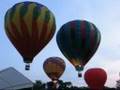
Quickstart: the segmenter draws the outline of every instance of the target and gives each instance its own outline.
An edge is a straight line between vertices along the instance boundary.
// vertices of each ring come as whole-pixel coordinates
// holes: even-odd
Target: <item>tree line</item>
[[[64,82],[64,81],[60,80],[57,83],[56,85],[53,82],[42,83],[40,80],[37,80],[34,84],[34,86],[32,88],[23,88],[23,89],[19,89],[19,90],[92,90],[89,87],[78,87],[78,86],[73,86],[71,82]],[[104,87],[104,89],[103,90],[117,90],[116,88],[109,88],[109,87]],[[119,89],[118,90],[119,90]]]

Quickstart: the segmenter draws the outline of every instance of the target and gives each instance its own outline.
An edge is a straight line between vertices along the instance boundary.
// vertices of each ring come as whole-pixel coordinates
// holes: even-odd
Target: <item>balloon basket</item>
[[[28,64],[26,64],[25,69],[26,71],[30,70],[30,65]]]
[[[81,78],[82,77],[82,73],[78,73],[78,77]]]

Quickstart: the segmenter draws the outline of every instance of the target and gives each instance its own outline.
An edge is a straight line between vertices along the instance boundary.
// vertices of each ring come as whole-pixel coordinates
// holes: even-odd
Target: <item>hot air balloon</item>
[[[84,78],[89,87],[93,90],[102,90],[104,87],[104,85],[107,79],[107,75],[105,71],[103,69],[99,68],[94,68],[87,70],[85,73]]]
[[[23,2],[15,4],[15,5],[8,10],[5,16],[5,31],[8,37],[12,43],[21,55],[22,56],[25,63],[27,63],[26,68],[27,69],[29,69],[29,64],[32,63],[33,59],[47,44],[52,38],[55,32],[56,26],[55,22],[55,18],[52,12],[45,6],[36,2],[25,1],[27,2]]]
[[[43,68],[48,77],[50,78],[55,85],[57,84],[58,80],[65,70],[66,65],[65,64],[64,60],[58,57],[51,57],[47,59],[46,60],[43,65]]]
[[[64,55],[72,64],[79,73],[78,75],[80,75],[79,77],[81,77],[81,76],[80,72],[81,72],[88,61],[89,61],[96,51],[99,45],[101,38],[100,32],[99,31],[94,24],[85,20],[73,20],[75,21],[71,21],[63,25],[60,29],[57,34],[56,41],[57,39],[57,43],[59,48]]]

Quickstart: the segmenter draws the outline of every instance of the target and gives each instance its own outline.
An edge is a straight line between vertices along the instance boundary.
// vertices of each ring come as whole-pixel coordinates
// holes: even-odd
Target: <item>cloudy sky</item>
[[[92,22],[97,26],[101,33],[102,37],[102,39],[99,48],[96,53],[85,67],[85,69],[83,73],[89,68],[98,67],[105,69],[108,75],[108,80],[107,78],[106,86],[113,87],[115,87],[116,83],[117,82],[115,81],[119,79],[120,63],[120,33],[119,29],[120,25],[120,0],[32,0],[30,1],[35,1],[40,3],[48,7],[54,14],[56,18],[56,22],[57,26],[56,33],[63,24],[71,20],[78,19],[86,20]],[[56,42],[56,34],[54,37],[51,41],[35,58],[32,64],[31,65],[31,70],[29,71],[25,71],[24,68],[24,64],[21,56],[20,55],[10,42],[7,37],[4,31],[4,16],[6,12],[10,7],[16,3],[23,1],[24,0],[0,0],[0,51],[0,70],[4,69],[8,67],[13,67],[22,73],[26,76],[33,81],[37,80],[41,80],[45,82],[49,81],[50,80],[46,75],[43,70],[43,62],[44,62],[46,58],[53,56],[58,56],[64,59],[66,63],[66,69],[64,73],[60,79],[64,80],[65,81],[71,81],[74,85],[81,86],[86,85],[84,79],[81,79],[77,77],[77,73],[74,68],[67,60],[62,54],[58,48]]]

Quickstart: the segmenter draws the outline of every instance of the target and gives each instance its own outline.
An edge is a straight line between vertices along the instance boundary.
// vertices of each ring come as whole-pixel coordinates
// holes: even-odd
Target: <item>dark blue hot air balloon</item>
[[[84,66],[91,58],[95,53],[99,45],[101,39],[101,35],[99,31],[96,26],[92,23],[85,20],[73,20],[75,21],[71,21],[63,25],[60,29],[57,34],[57,43],[59,48],[65,57],[71,62],[78,72],[82,71]]]

